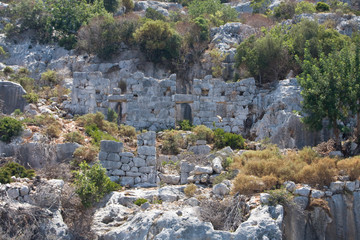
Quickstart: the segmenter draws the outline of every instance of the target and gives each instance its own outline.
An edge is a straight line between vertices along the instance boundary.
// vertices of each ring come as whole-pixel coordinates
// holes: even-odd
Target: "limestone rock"
[[[345,182],[337,181],[336,182],[332,182],[330,185],[330,190],[334,193],[343,191],[345,184]]]
[[[5,81],[0,81],[0,107],[2,107],[1,112],[5,114],[9,114],[13,113],[16,109],[20,109],[23,113],[24,109],[24,108],[27,103],[25,99],[23,97],[26,93],[26,92],[21,85],[13,82]]]
[[[229,194],[230,192],[230,188],[229,190],[228,186],[223,183],[219,183],[221,184],[214,185],[212,190],[214,194],[221,196],[224,196]]]
[[[101,151],[113,153],[118,153],[122,152],[123,147],[123,143],[119,142],[112,141],[108,140],[102,140],[100,144]]]
[[[212,167],[208,166],[209,167],[203,166],[195,166],[194,170],[189,174],[191,175],[195,175],[208,174],[212,174],[213,172],[213,171]]]
[[[311,189],[311,188],[307,186],[303,186],[295,190],[294,194],[300,195],[301,196],[308,197],[310,193]]]
[[[212,167],[215,173],[216,173],[220,174],[223,169],[222,165],[222,161],[221,158],[217,157],[213,159],[212,162]]]
[[[325,193],[323,191],[317,190],[312,190],[311,192],[311,196],[312,198],[316,198],[318,199],[324,197]]]
[[[160,172],[159,176],[161,181],[163,181],[165,183],[175,185],[179,184],[180,178],[180,176],[176,175],[169,175],[161,174]]]

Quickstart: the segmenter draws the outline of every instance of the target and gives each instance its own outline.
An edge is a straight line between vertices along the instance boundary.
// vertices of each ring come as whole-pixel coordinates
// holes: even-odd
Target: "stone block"
[[[126,176],[133,177],[139,177],[143,174],[139,172],[134,172],[128,171],[127,173],[126,171]]]
[[[109,177],[111,181],[119,183],[118,182],[120,181],[120,177],[118,176],[111,176]]]
[[[221,184],[214,185],[212,190],[214,194],[221,196],[224,196],[229,194],[230,193],[230,189],[223,183],[219,183]]]
[[[293,201],[303,210],[305,210],[307,207],[309,201],[308,197],[300,196],[296,196],[298,197],[294,197]]]
[[[112,161],[116,162],[120,161],[120,158],[119,154],[115,153],[109,153],[107,157],[107,161]]]
[[[102,161],[100,162],[103,167],[109,170],[115,169],[119,169],[120,168],[122,164],[121,162],[106,161]]]
[[[223,169],[222,164],[222,159],[218,157],[217,157],[213,159],[212,162],[212,167],[214,171],[215,172],[219,174],[220,174]]]
[[[135,157],[133,160],[135,168],[136,167],[145,167],[146,165],[146,163],[144,159]]]
[[[130,171],[134,172],[138,172],[139,168],[138,170],[138,167],[131,167]]]
[[[347,190],[353,192],[356,188],[356,183],[351,181],[347,182],[346,181],[345,188]]]
[[[160,173],[159,176],[160,180],[164,182],[165,183],[175,185],[179,184],[180,178],[180,176],[176,175],[167,175]]]
[[[127,164],[123,164],[121,168],[124,172],[125,170],[125,172],[130,170],[132,168]]]
[[[317,190],[312,190],[311,195],[312,198],[321,198],[325,196],[325,193],[323,191]]]
[[[112,171],[111,175],[118,176],[125,176],[125,172],[123,170],[117,169],[113,171]]]
[[[110,153],[118,153],[122,152],[123,148],[123,143],[119,142],[112,141],[108,140],[102,140],[100,144],[101,151],[104,151]]]
[[[7,191],[7,195],[12,199],[17,199],[15,198],[19,197],[20,193],[19,194],[19,189],[15,188],[9,188]]]
[[[213,172],[213,168],[210,166],[195,166],[194,170],[189,174],[191,175],[195,175],[208,174],[212,174]]]
[[[130,158],[134,157],[134,154],[130,152],[123,152],[119,154],[121,158],[122,157],[126,157]]]
[[[134,184],[134,177],[122,177],[120,180],[121,187],[122,186],[131,186],[131,188]]]
[[[108,153],[103,151],[100,151],[99,154],[99,159],[100,161],[104,161],[107,160]]]
[[[345,184],[346,183],[339,181],[335,181],[337,182],[333,182],[330,184],[330,188],[331,192],[334,192],[332,193],[343,191]]]
[[[149,156],[155,156],[156,154],[156,148],[151,146],[142,146],[138,147],[138,154]]]
[[[285,181],[287,182],[283,182],[285,183],[283,184],[286,190],[290,192],[294,192],[296,188],[296,184],[294,182],[290,181]]]
[[[146,165],[149,166],[155,166],[156,164],[156,157],[154,156],[147,156],[146,161]]]
[[[265,205],[268,204],[269,204],[269,202],[270,194],[266,193],[260,193],[260,203]]]
[[[310,193],[311,189],[310,187],[304,186],[302,187],[301,187],[295,190],[294,194],[300,195],[301,196],[308,197]]]
[[[131,158],[127,157],[121,157],[121,162],[124,164],[128,164],[131,160]]]

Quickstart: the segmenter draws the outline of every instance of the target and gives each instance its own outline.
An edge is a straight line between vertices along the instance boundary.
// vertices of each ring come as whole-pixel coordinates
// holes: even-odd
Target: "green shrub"
[[[149,201],[148,200],[143,198],[139,198],[135,200],[134,203],[135,205],[140,206],[145,203]]]
[[[219,128],[214,131],[214,135],[215,147],[219,149],[227,146],[231,147],[233,149],[243,149],[245,141],[241,135],[236,134],[232,133],[228,133],[226,132],[222,129]]]
[[[59,83],[59,77],[58,77],[56,72],[52,70],[50,70],[48,69],[47,71],[41,74],[41,80],[46,84],[48,84],[55,85]]]
[[[119,130],[119,135],[125,137],[133,138],[136,137],[136,130],[133,126],[127,125],[120,125]]]
[[[117,135],[118,131],[118,127],[115,123],[104,120],[105,116],[100,112],[98,112],[94,114],[88,114],[81,116],[76,119],[77,124],[82,127],[93,126],[97,127],[98,129],[107,133],[111,135]]]
[[[291,1],[285,1],[287,2],[282,2],[279,6],[274,8],[273,16],[278,20],[288,19],[292,19],[295,14],[295,11],[296,3],[295,3]]]
[[[200,140],[205,140],[209,143],[212,143],[214,140],[214,132],[209,128],[204,125],[197,125],[193,130],[199,141]]]
[[[330,6],[327,4],[323,2],[318,2],[316,5],[316,10],[319,12],[325,12],[330,11]]]
[[[300,15],[298,14],[307,13],[315,13],[316,11],[315,5],[313,3],[305,1],[301,1],[303,2],[299,2],[296,6],[295,10],[295,14]]]
[[[222,165],[225,170],[229,170],[229,169],[231,165],[234,161],[233,158],[229,157],[227,157],[222,161]]]
[[[64,138],[65,142],[70,142],[74,143],[83,144],[84,142],[84,137],[80,132],[76,131],[72,132],[65,134]]]
[[[107,115],[107,119],[109,122],[113,122],[116,123],[118,118],[118,115],[113,109],[109,108],[108,109]]]
[[[73,154],[74,158],[74,160],[73,164],[78,165],[82,162],[84,161],[88,163],[90,163],[94,161],[96,159],[99,152],[99,150],[97,147],[90,145],[86,146],[82,146],[76,149]]]
[[[85,130],[86,134],[90,136],[92,139],[91,143],[98,147],[100,146],[101,139],[102,140],[107,140],[118,141],[116,138],[109,134],[100,130],[95,124],[93,124],[85,126]]]
[[[154,21],[149,19],[145,24],[138,28],[134,34],[134,38],[139,45],[141,50],[144,51],[148,59],[155,62],[161,62],[166,60],[170,60],[179,56],[179,52],[181,44],[181,38],[178,33],[171,29],[170,24],[159,20]]]
[[[12,182],[11,176],[12,177],[13,176],[23,178],[31,178],[35,176],[35,171],[31,169],[25,169],[25,167],[17,163],[13,162],[9,162],[0,168],[0,183],[4,184]]]
[[[6,56],[6,53],[4,49],[2,49],[4,48],[0,46],[0,57],[2,57]]]
[[[38,94],[37,94],[33,92],[30,92],[22,96],[26,99],[26,100],[28,103],[32,103],[36,104],[37,103],[39,98]]]
[[[172,154],[176,155],[180,153],[180,146],[181,148],[184,144],[184,141],[182,135],[177,132],[173,130],[169,131],[167,131],[164,133],[163,140],[164,140],[162,146],[162,153],[167,154]]]
[[[197,186],[196,185],[192,183],[192,184],[187,185],[184,189],[184,192],[187,197],[192,197],[194,196],[197,189]]]
[[[190,122],[189,120],[184,120],[180,122],[179,123],[180,129],[186,131],[190,131],[194,128]]]
[[[61,125],[57,122],[55,123],[53,123],[49,125],[45,128],[45,133],[48,137],[53,138],[59,138],[61,134]]]
[[[3,70],[4,74],[7,76],[15,72],[14,71],[11,67],[6,66]]]
[[[20,135],[20,134],[22,130],[22,123],[19,121],[11,117],[1,117],[0,120],[0,140],[6,142],[10,142],[12,137]]]
[[[235,171],[227,171],[229,172],[224,172],[214,178],[214,181],[211,183],[214,185],[221,183],[225,180],[231,180],[235,178],[237,174],[237,172]]]
[[[100,201],[104,196],[112,191],[118,190],[121,186],[116,183],[112,182],[106,174],[106,169],[102,167],[100,163],[96,163],[91,167],[86,163],[84,162],[80,164],[80,170],[74,172],[75,176],[73,177],[75,178],[74,183],[76,188],[76,192],[79,196],[83,205],[86,207],[90,207],[95,203]]]
[[[164,15],[154,9],[149,7],[149,8],[146,9],[145,17],[153,20],[157,20],[166,21],[166,19]]]
[[[267,192],[268,194],[269,192],[270,196],[268,200],[269,201],[268,205],[273,206],[275,206],[279,204],[282,205],[289,205],[291,202],[293,197],[292,194],[287,191],[285,190],[287,189],[278,189],[274,190],[271,190]]]
[[[251,7],[253,8],[253,12],[256,13],[265,13],[267,9],[271,3],[271,0],[252,0],[251,3]]]
[[[194,19],[192,20],[199,29],[199,40],[201,41],[205,41],[205,42],[209,41],[210,37],[210,33],[209,29],[210,27],[208,21],[203,17],[201,16]],[[192,34],[194,34],[193,32]]]
[[[23,114],[20,109],[15,109],[13,113],[15,116],[19,116]]]
[[[194,19],[198,17],[205,16],[207,16],[212,24],[216,26],[219,26],[231,21],[235,21],[238,15],[238,14],[235,9],[231,8],[231,6],[222,4],[220,0],[203,0],[205,1],[198,0],[194,0],[189,4],[188,11],[190,16]]]
[[[133,0],[122,0],[122,3],[123,5],[126,9],[126,13],[131,12],[134,8],[134,4]]]
[[[120,4],[119,5],[119,0],[104,0],[104,8],[109,12],[114,13],[118,8]]]

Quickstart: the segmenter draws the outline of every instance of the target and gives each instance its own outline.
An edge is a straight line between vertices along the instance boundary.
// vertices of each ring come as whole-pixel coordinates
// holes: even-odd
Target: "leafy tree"
[[[154,9],[149,7],[149,8],[146,9],[145,17],[153,20],[159,20],[166,21],[166,19],[164,15]]]
[[[359,137],[360,135],[360,34],[355,34],[353,37],[354,54],[352,67],[353,73],[352,72],[353,99],[351,102],[351,107],[352,111],[356,113],[357,123],[357,127],[356,125],[357,131],[357,137]]]
[[[79,196],[83,205],[86,207],[90,207],[95,203],[100,201],[104,196],[112,191],[118,190],[121,187],[116,183],[111,181],[109,177],[106,174],[106,169],[102,167],[100,163],[96,163],[90,167],[86,162],[80,163],[80,170],[75,172],[75,179],[74,183],[76,188],[76,192]]]
[[[156,62],[160,62],[166,59],[169,60],[175,58],[179,55],[179,51],[181,44],[181,38],[178,33],[171,29],[170,24],[159,20],[154,21],[150,20],[143,25],[134,33],[134,37],[136,41],[140,46],[141,50],[145,52],[149,60]]]
[[[303,71],[299,78],[300,84],[303,89],[301,93],[303,97],[302,107],[303,121],[306,124],[312,129],[319,130],[323,127],[323,120],[326,119],[329,121],[329,127],[333,128],[337,147],[341,147],[340,138],[340,131],[341,127],[339,123],[348,117],[350,96],[349,92],[351,80],[351,64],[349,48],[345,47],[342,51],[330,53],[328,56],[322,53],[319,59],[312,58],[308,49],[305,49],[305,58],[302,65]]]

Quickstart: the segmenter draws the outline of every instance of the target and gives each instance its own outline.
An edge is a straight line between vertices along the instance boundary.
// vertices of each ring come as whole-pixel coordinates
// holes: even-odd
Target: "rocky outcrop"
[[[9,184],[0,184],[0,213],[1,217],[0,224],[0,239],[19,239],[23,240],[30,239],[56,239],[67,240],[71,239],[68,229],[62,218],[60,211],[61,207],[60,197],[64,182],[61,180],[54,180],[44,181],[24,179],[17,179],[16,182]]]
[[[1,112],[5,114],[10,114],[14,112],[14,110],[19,109],[23,112],[24,108],[27,103],[26,101],[23,97],[26,93],[26,92],[21,85],[13,82],[5,81],[0,81],[0,112]]]
[[[265,206],[259,206],[252,211],[249,219],[241,224],[235,232],[218,231],[214,229],[211,223],[207,222],[202,222],[199,218],[198,207],[183,207],[179,210],[164,209],[155,205],[151,204],[149,208],[145,210],[136,210],[131,207],[131,202],[137,198],[135,191],[130,198],[115,192],[109,200],[103,203],[103,207],[98,209],[94,216],[93,229],[100,239],[108,240],[123,239],[141,240],[144,239],[182,239],[186,240],[211,239],[236,239],[240,240],[244,239],[281,239],[281,227],[283,215],[283,208],[280,206],[273,207]]]

